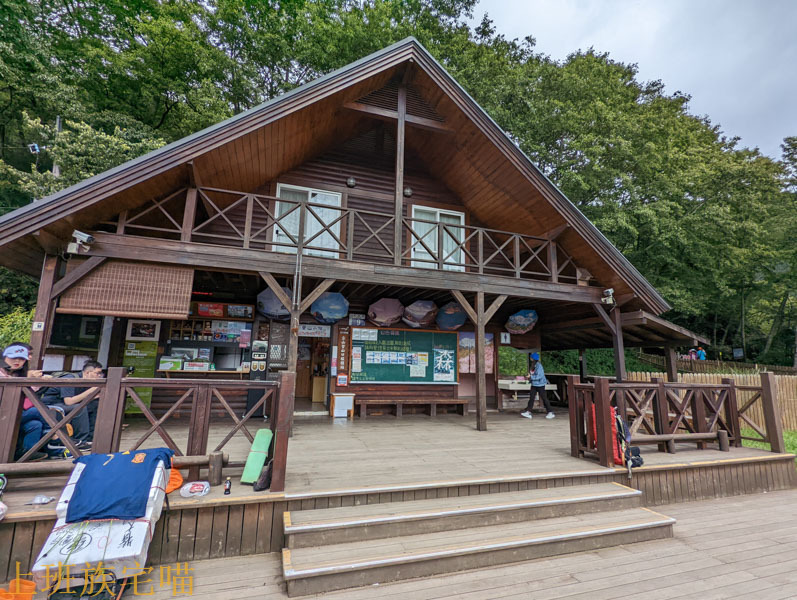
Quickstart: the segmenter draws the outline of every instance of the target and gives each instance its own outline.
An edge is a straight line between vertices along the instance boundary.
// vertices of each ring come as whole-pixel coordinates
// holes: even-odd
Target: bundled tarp
[[[423,300],[418,300],[405,308],[402,319],[404,323],[413,328],[422,328],[429,327],[434,323],[438,310],[436,305],[433,301]]]
[[[347,316],[349,309],[349,303],[343,295],[337,292],[324,292],[311,306],[311,315],[318,321],[323,324],[333,324]]]
[[[510,316],[505,324],[505,328],[509,333],[518,335],[527,333],[533,329],[538,320],[538,316],[535,310],[529,309],[525,309],[517,312]]]
[[[383,298],[369,306],[367,315],[368,319],[378,326],[391,326],[397,324],[401,319],[405,309],[399,300],[392,298]]]
[[[441,330],[447,330],[451,331],[459,329],[467,320],[467,316],[464,310],[458,302],[449,302],[439,309],[436,318],[436,323]]]
[[[257,309],[259,313],[268,318],[278,320],[287,320],[290,316],[290,312],[289,307],[285,307],[269,287],[258,294],[257,299]],[[281,288],[286,293],[289,298],[292,297],[292,290],[286,287]]]

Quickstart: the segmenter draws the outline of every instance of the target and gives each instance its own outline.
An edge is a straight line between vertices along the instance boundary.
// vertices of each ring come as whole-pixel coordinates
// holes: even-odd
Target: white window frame
[[[337,197],[339,203],[335,208],[339,210],[343,209],[342,205],[343,199],[341,193],[322,189],[283,183],[277,183],[275,213],[275,215],[279,215],[279,205],[282,200],[280,198],[280,193],[283,189],[303,192],[307,192],[307,201],[309,202],[311,194],[315,192]],[[303,254],[308,255],[332,258],[337,258],[341,252],[339,244],[337,248],[326,250],[311,250],[305,249]],[[273,246],[274,251],[293,254],[297,251],[295,247],[285,246]],[[340,220],[331,228],[337,238],[340,239]],[[282,225],[277,225],[274,229],[275,234],[278,232]],[[305,235],[309,221],[305,221]]]
[[[465,217],[465,213],[461,211],[457,211],[418,204],[412,204],[412,219],[421,218],[416,216],[416,210],[421,210],[436,213],[436,222],[440,223],[440,214],[442,214],[460,217],[460,222],[458,227],[461,237],[459,243],[464,239],[466,222]],[[464,257],[463,251],[460,247],[459,252],[450,258],[455,264],[445,263],[442,270],[465,272]],[[412,257],[416,257],[416,252],[421,252],[425,255],[428,254],[415,237],[411,237],[411,243],[416,242],[412,247]],[[437,265],[433,263],[412,261],[412,266],[415,267],[431,269],[437,269]],[[424,241],[428,246],[430,238],[424,238]],[[437,244],[436,236],[432,243]]]

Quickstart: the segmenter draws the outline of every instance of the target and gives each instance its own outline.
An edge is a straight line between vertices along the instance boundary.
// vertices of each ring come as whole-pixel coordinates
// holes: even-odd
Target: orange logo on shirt
[[[146,457],[146,453],[137,453],[132,460],[132,463],[137,464],[143,463]]]

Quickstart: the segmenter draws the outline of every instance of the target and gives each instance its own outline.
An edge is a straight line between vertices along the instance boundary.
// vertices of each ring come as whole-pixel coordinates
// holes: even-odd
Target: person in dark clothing
[[[30,370],[28,364],[31,347],[27,344],[20,342],[14,342],[5,348],[2,353],[2,363],[0,363],[0,377],[41,377],[43,372],[36,370]],[[41,439],[46,423],[42,416],[29,400],[25,397],[20,422],[20,432],[17,448],[17,458],[25,454]],[[41,452],[34,452],[27,460],[36,461],[46,459],[48,454]]]
[[[532,409],[537,395],[539,395],[542,401],[546,411],[546,419],[553,419],[555,416],[547,396],[546,388],[547,380],[540,359],[540,355],[536,352],[531,354],[531,367],[529,373],[531,387],[529,401],[526,410],[520,415],[525,418],[532,419]]]
[[[67,415],[71,412],[87,397],[94,393],[97,387],[77,387],[66,386],[62,387],[48,387],[42,395],[42,402],[49,406],[59,406]],[[76,440],[80,443],[79,447],[88,448],[93,438],[97,410],[98,398],[95,398],[70,421],[74,428]],[[89,360],[83,366],[80,377],[70,374],[64,377],[79,379],[98,379],[103,377],[103,366],[97,361]]]

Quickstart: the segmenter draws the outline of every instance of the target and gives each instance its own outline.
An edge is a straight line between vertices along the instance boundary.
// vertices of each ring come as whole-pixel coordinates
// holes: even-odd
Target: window
[[[464,213],[454,211],[414,205],[412,209],[412,228],[414,233],[410,242],[412,246],[412,265],[416,267],[437,269],[439,236],[442,235],[442,256],[444,260],[443,270],[464,271],[464,254],[460,246],[464,239]],[[442,232],[437,231],[442,226]]]
[[[341,216],[341,195],[338,193],[290,185],[278,184],[277,197],[286,201],[277,203],[276,212],[278,218],[283,217],[274,228],[274,241],[285,245],[275,245],[274,250],[279,252],[296,253],[294,240],[298,240],[300,213],[297,204],[309,202],[314,205],[323,205],[331,207],[313,206],[306,212],[304,232],[305,246],[304,254],[334,258],[338,257],[339,245],[335,237],[340,238],[340,221],[331,226],[329,225]]]

